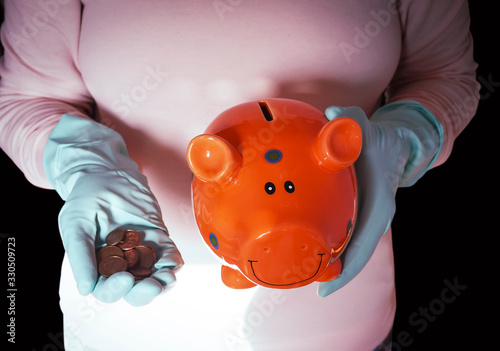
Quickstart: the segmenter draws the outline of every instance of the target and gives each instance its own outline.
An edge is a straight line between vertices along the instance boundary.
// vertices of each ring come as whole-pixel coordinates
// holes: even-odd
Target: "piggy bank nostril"
[[[300,249],[304,251],[308,249],[308,245],[304,244],[300,246]]]
[[[264,247],[263,249],[264,253],[269,253],[271,251],[269,247]]]

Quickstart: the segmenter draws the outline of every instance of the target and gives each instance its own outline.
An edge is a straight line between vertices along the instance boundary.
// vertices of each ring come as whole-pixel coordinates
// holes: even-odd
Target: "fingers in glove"
[[[66,241],[64,245],[72,270],[74,278],[77,284],[77,288],[80,294],[85,296],[91,293],[95,287],[98,275],[96,265],[94,246],[94,239],[75,233],[66,235],[72,239]]]
[[[176,247],[171,247],[162,250],[160,259],[155,263],[155,267],[159,270],[163,268],[167,268],[171,270],[176,273],[181,269],[184,264],[182,257]]]
[[[167,267],[154,272],[151,276],[140,281],[130,290],[124,298],[129,304],[136,307],[143,306],[150,303],[152,301],[158,296],[170,290],[175,285],[176,277],[173,271]]]
[[[92,294],[99,300],[106,303],[112,303],[117,301],[124,297],[133,287],[135,283],[135,279],[130,273],[126,272],[119,272],[112,275],[108,278],[101,276],[98,281]]]
[[[162,289],[161,284],[155,280],[151,278],[146,278],[136,285],[124,298],[126,302],[135,307],[140,307],[149,304],[153,300],[161,293]]]
[[[351,281],[353,277],[348,273],[350,272],[343,271],[340,276],[333,280],[334,281],[325,282],[321,282],[318,287],[317,292],[318,296],[323,297],[325,297],[340,289],[341,288]]]
[[[353,118],[359,122],[364,119],[366,119],[366,116],[364,112],[361,108],[356,106],[347,107],[333,106],[329,106],[325,111],[325,115],[327,119],[332,120],[336,118],[344,117],[348,117]]]

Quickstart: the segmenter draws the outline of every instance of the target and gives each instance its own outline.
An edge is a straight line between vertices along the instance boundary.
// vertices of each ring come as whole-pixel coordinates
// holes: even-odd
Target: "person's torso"
[[[218,341],[228,349],[241,350],[268,340],[286,340],[298,346],[305,340],[314,348],[314,342],[330,334],[333,340],[344,340],[346,345],[370,345],[391,326],[394,309],[394,293],[390,237],[383,240],[368,267],[353,284],[324,299],[316,296],[316,285],[290,290],[255,288],[244,291],[231,290],[220,283],[220,264],[201,240],[192,213],[190,188],[191,174],[185,159],[187,145],[192,138],[201,133],[218,114],[239,103],[270,97],[292,98],[309,103],[321,110],[330,105],[360,105],[368,115],[378,107],[382,95],[397,67],[401,45],[399,17],[390,1],[152,1],[84,1],[78,63],[85,83],[97,104],[99,121],[118,131],[124,137],[131,157],[138,162],[161,206],[165,223],[184,257],[187,266],[179,273],[177,286],[145,309],[133,309],[130,313],[147,325],[138,329],[147,334],[161,331],[161,321],[179,337],[183,329],[193,333],[192,345],[202,345],[203,341],[195,340],[204,324],[207,331],[202,334]],[[118,323],[117,308],[128,311],[129,307],[115,304],[102,307],[93,323],[106,315]],[[81,323],[86,320],[63,301],[65,313]],[[357,333],[365,334],[364,341],[355,340]],[[170,338],[165,331],[165,346]],[[148,323],[148,313],[154,314]],[[367,335],[367,327],[373,335]]]

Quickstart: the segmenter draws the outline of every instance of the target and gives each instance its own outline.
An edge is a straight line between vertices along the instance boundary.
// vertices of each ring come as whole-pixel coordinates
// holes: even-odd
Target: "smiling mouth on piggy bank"
[[[347,227],[347,234],[343,241],[340,245],[324,245],[312,239],[312,235],[304,235],[305,231],[294,232],[286,231],[282,235],[276,232],[272,235],[262,236],[244,249],[241,253],[239,263],[235,263],[232,268],[228,265],[222,265],[222,280],[226,286],[237,289],[249,288],[258,285],[269,288],[288,289],[303,287],[313,282],[325,282],[335,279],[341,274],[342,264],[339,258],[349,239],[352,228],[350,220]]]
[[[254,263],[260,262],[258,261],[252,260],[248,260],[249,263],[254,277],[260,282],[266,285],[273,286],[288,286],[297,285],[309,281],[315,277],[319,272],[321,268],[323,261],[323,257],[326,253],[321,253],[317,255],[321,257],[320,258],[319,263],[315,272],[310,276],[306,278],[296,281],[295,281],[288,283],[272,283],[264,280],[260,278],[259,277],[254,266]],[[287,273],[286,271],[283,275],[283,279]],[[287,271],[290,272],[291,274],[291,271]]]
[[[270,288],[288,289],[301,287],[309,284],[314,281],[319,282],[323,282],[332,280],[339,276],[342,268],[341,260],[337,258],[336,251],[332,249],[332,254],[329,260],[325,259],[329,256],[325,253],[319,253],[315,255],[320,257],[315,259],[311,256],[304,260],[302,265],[298,264],[278,267],[271,265],[267,262],[249,259],[244,262],[248,262],[244,269],[238,269],[232,268],[226,265],[222,265],[222,280],[226,286],[236,289],[244,289],[259,285]]]

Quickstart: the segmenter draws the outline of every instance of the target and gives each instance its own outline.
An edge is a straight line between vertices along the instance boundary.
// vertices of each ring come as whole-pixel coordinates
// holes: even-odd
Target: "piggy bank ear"
[[[319,165],[324,167],[331,172],[337,172],[353,164],[357,159],[361,151],[362,143],[362,132],[360,127],[355,120],[347,117],[340,117],[328,122],[321,130],[315,138],[312,145],[312,152],[315,159]]]
[[[196,177],[205,182],[212,182],[222,186],[232,181],[238,175],[242,162],[242,158],[235,148],[224,139],[214,135],[206,134],[195,137],[190,143],[187,152],[187,159],[189,166]]]

